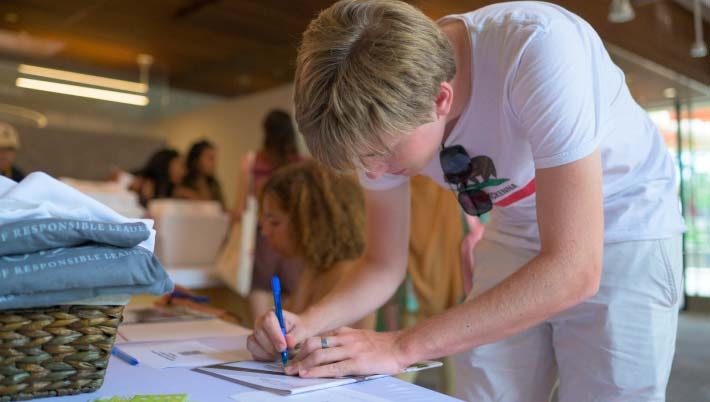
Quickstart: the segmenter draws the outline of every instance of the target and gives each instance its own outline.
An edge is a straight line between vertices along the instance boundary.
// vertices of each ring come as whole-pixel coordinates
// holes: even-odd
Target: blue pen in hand
[[[284,338],[286,335],[285,322],[284,322],[281,303],[280,292],[281,294],[280,282],[278,276],[274,275],[272,278],[272,290],[274,298],[275,312],[279,322]],[[288,359],[288,352],[285,348],[281,353],[282,363],[286,366]]]
[[[139,364],[137,360],[133,357],[114,346],[112,350],[112,355],[113,355],[126,362],[129,364],[134,366]]]

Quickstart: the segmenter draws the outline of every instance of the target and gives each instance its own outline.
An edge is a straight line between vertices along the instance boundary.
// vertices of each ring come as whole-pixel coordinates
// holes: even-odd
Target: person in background
[[[184,180],[186,172],[184,160],[176,150],[166,148],[155,152],[144,167],[135,173],[135,178],[129,188],[138,194],[140,203],[143,207],[147,207],[148,202],[153,199],[166,198],[173,198],[176,187]]]
[[[175,189],[175,197],[180,198],[199,200],[212,200],[217,201],[224,207],[224,201],[220,183],[215,177],[217,155],[217,151],[213,144],[206,140],[200,140],[192,145],[187,155],[187,173],[181,185]]]
[[[264,184],[260,199],[261,230],[265,239],[279,255],[299,259],[306,268],[290,296],[285,300],[284,307],[292,312],[301,313],[325,296],[336,283],[354,267],[354,261],[363,253],[365,237],[365,204],[363,192],[355,177],[344,175],[334,175],[312,161],[304,161],[280,169]],[[155,304],[162,306],[169,301],[173,304],[193,308],[223,317],[223,311],[182,298],[175,298],[165,295]],[[373,313],[351,325],[356,328],[373,329],[375,321]],[[252,335],[248,341],[250,345],[256,345]],[[183,287],[177,287],[181,292],[189,292]]]
[[[14,127],[4,122],[0,122],[0,175],[7,177],[17,182],[21,181],[25,176],[23,172],[14,165],[16,156],[16,151],[20,148],[19,135]]]
[[[296,133],[291,116],[283,110],[274,109],[267,114],[263,121],[263,127],[264,135],[261,149],[255,152],[249,152],[242,160],[235,207],[232,216],[235,221],[239,221],[246,206],[246,200],[249,196],[258,197],[265,182],[279,169],[302,159],[298,152],[296,141]],[[303,268],[303,264],[300,260],[292,258],[285,258],[276,253],[266,241],[263,235],[257,233],[253,270],[252,287],[248,299],[253,318],[262,315],[273,306],[273,302],[270,287],[272,275],[276,274],[281,278],[282,292],[286,297],[293,292]]]

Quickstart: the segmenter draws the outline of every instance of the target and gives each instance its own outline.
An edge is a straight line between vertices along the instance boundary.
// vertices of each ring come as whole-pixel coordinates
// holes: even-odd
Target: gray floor
[[[687,312],[680,315],[679,322],[676,353],[667,391],[667,402],[710,402],[710,312]],[[440,392],[444,391],[442,382],[441,369],[422,371],[416,380],[417,384],[436,390]]]
[[[679,318],[679,325],[676,352],[667,392],[667,402],[710,402],[710,313],[682,313]]]

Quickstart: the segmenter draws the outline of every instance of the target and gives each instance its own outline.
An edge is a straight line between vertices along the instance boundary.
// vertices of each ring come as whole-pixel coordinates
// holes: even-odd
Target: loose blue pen
[[[209,303],[211,299],[209,297],[194,295],[175,290],[170,294],[171,299],[172,298],[178,298],[187,299],[197,303]]]
[[[275,309],[275,313],[279,322],[284,338],[286,335],[285,322],[284,322],[280,296],[281,292],[280,282],[277,275],[273,275],[272,280],[272,289],[274,300]],[[281,356],[282,362],[285,366],[288,360],[288,353],[287,348],[281,352]]]
[[[133,366],[137,365],[140,363],[135,358],[124,352],[119,349],[115,345],[112,349],[112,355],[113,355]]]

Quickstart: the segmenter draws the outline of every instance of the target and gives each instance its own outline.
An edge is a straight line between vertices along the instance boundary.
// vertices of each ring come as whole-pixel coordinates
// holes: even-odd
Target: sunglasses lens
[[[470,159],[465,149],[462,146],[458,145],[457,146],[447,147],[440,152],[440,161],[445,178],[448,183],[455,184],[464,183],[470,175],[472,171],[472,167]]]
[[[467,191],[463,191],[458,194],[459,203],[467,214],[475,216],[479,216],[491,210],[493,205],[491,200],[488,194],[481,190],[469,190]]]

